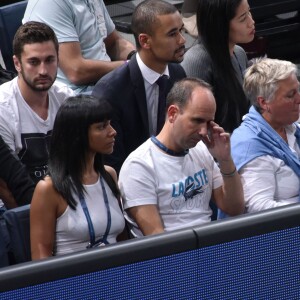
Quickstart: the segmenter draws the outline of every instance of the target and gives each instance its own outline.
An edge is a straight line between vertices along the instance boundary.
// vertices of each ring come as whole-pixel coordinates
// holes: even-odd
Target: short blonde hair
[[[246,70],[245,74],[243,87],[246,95],[251,102],[251,104],[257,108],[260,112],[260,108],[257,99],[260,96],[264,98],[268,102],[272,101],[276,92],[278,88],[278,82],[286,79],[290,76],[294,74],[297,76],[297,69],[296,65],[288,61],[275,59],[265,58],[261,58],[253,61],[253,64]]]

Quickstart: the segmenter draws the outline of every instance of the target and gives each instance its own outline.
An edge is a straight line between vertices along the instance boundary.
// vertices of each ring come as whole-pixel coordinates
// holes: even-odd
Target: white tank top
[[[56,241],[54,249],[54,255],[58,255],[76,252],[86,249],[87,246],[90,241],[89,229],[86,217],[80,204],[78,196],[73,195],[77,202],[76,210],[72,209],[68,206],[63,214],[57,219],[56,226]],[[104,235],[107,225],[107,212],[103,196],[102,187],[101,189],[100,179],[98,179],[97,183],[90,185],[84,185],[86,192],[84,195],[85,200],[94,228],[96,241]],[[109,203],[111,216],[111,226],[107,240],[110,243],[116,243],[116,237],[123,231],[125,224],[124,218],[119,205],[118,201],[105,181],[103,180]]]

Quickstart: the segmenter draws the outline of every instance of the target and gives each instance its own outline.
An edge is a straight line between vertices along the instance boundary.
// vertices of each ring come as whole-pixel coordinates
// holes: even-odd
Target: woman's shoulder
[[[245,51],[241,46],[235,45],[234,50],[234,54],[238,57],[239,57],[243,59],[247,59],[247,55]]]
[[[210,58],[209,54],[204,46],[201,42],[198,42],[198,43],[190,47],[185,54],[184,57],[183,64],[186,60],[193,59],[210,59]]]
[[[116,183],[117,183],[117,174],[114,168],[113,168],[110,166],[106,165],[104,166],[106,171],[110,174]]]
[[[38,182],[35,189],[32,200],[32,206],[37,207],[40,209],[49,210],[53,210],[57,211],[57,210],[61,205],[61,203],[65,203],[62,198],[62,197],[55,188],[52,181],[51,177],[47,176],[46,177]]]
[[[49,176],[45,176],[43,179],[38,182],[36,188],[49,191],[53,189],[54,189],[52,178]]]
[[[46,177],[38,182],[36,186],[34,194],[39,194],[37,195],[43,198],[60,199],[61,197],[61,196],[55,188],[51,177],[50,176],[46,176]]]
[[[235,59],[236,59],[240,69],[242,69],[242,71],[243,73],[248,66],[248,60],[247,55],[244,49],[241,47],[237,45],[236,45],[234,49],[234,53]],[[243,77],[241,74],[241,79],[240,77],[241,82],[243,81]],[[234,65],[234,62],[233,63]]]
[[[211,84],[212,84],[212,64],[211,59],[209,54],[201,43],[197,43],[197,44],[193,46],[187,51],[181,64],[185,71],[188,77],[196,77],[204,80]]]

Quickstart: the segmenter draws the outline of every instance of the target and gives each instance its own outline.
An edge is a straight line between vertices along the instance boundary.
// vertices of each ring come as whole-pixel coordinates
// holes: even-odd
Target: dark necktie
[[[166,91],[168,79],[168,76],[166,75],[161,75],[156,82],[158,84],[159,88],[158,106],[157,117],[157,128],[156,132],[158,135],[163,126],[165,121],[166,105]]]

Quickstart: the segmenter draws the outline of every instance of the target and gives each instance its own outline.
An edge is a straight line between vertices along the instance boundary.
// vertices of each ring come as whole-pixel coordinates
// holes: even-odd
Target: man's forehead
[[[196,86],[198,87],[195,87],[191,94],[190,101],[188,102],[196,103],[200,103],[207,104],[207,102],[212,103],[210,104],[215,104],[215,99],[213,94],[211,90],[205,87],[200,86]]]
[[[196,116],[204,114],[214,115],[216,110],[216,105],[214,97],[210,90],[205,88],[200,88],[199,90],[195,90],[191,93],[191,97],[186,101],[186,104],[182,111],[183,114],[187,114],[195,117]]]
[[[48,42],[36,43],[29,43],[24,45],[23,48],[22,55],[27,57],[31,56],[35,57],[44,56],[55,56],[56,58],[57,54],[56,49],[54,43],[51,41],[46,41]]]
[[[52,50],[56,52],[56,49],[53,41],[49,40],[50,41],[38,42],[32,43],[28,43],[24,44],[23,48],[23,52],[31,50],[32,51],[38,51],[42,49],[47,49]]]
[[[183,26],[183,22],[181,17],[178,11],[169,14],[157,15],[157,24],[156,28],[161,28],[162,24],[165,26],[173,28],[172,27],[176,28],[179,27],[181,28]],[[162,29],[164,29],[163,27]]]

